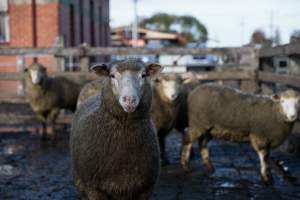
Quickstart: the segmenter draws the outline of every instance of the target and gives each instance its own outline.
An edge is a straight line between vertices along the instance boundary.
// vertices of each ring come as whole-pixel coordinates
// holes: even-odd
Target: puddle
[[[220,187],[225,188],[232,188],[236,187],[236,185],[232,183],[228,182],[225,182],[221,184]]]
[[[12,165],[8,165],[7,164],[3,165],[0,165],[0,176],[14,176],[19,174],[19,170],[18,170],[14,167]]]
[[[21,145],[6,145],[8,146],[4,146],[2,150],[0,151],[0,155],[10,155],[18,153],[19,151],[24,149],[25,148]]]

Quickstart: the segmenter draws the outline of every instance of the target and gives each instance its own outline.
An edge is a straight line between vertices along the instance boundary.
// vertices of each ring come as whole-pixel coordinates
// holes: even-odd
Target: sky
[[[251,35],[255,29],[262,29],[269,37],[278,28],[281,34],[282,43],[288,43],[290,35],[293,31],[300,28],[300,0],[138,0],[138,16],[143,17],[148,17],[158,12],[165,12],[170,14],[183,15],[192,15],[207,27],[209,36],[212,40],[207,45],[213,47],[218,46],[240,46],[249,42]],[[110,0],[110,22],[112,27],[123,25],[128,25],[132,23],[134,17],[133,6],[133,0]]]

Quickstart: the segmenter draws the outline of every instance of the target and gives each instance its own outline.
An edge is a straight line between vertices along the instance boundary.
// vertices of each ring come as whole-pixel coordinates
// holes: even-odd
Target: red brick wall
[[[30,3],[17,4],[13,4],[9,3],[9,12],[8,10],[9,17],[10,41],[6,44],[0,44],[0,46],[25,47],[33,47],[32,20],[32,7]],[[59,34],[58,15],[58,9],[59,5],[56,3],[45,3],[41,4],[37,4],[36,9],[36,15],[37,19],[36,23],[37,29],[37,47],[52,47],[54,43],[55,39]],[[14,72],[18,71],[16,66],[17,58],[15,57],[0,56],[0,72]],[[0,81],[0,93],[6,93],[13,94],[17,93],[17,88],[19,83],[16,81]],[[55,65],[55,61],[52,56],[43,57],[38,57],[38,62],[48,67],[48,71],[54,71]],[[25,62],[27,67],[29,65],[33,62],[33,57],[26,57]]]
[[[52,47],[58,36],[64,36],[64,41],[66,46],[71,46],[70,11],[70,3],[74,4],[74,45],[77,46],[84,42],[85,42],[91,45],[91,21],[90,10],[94,9],[94,46],[108,46],[110,37],[109,30],[109,0],[93,0],[93,9],[89,0],[63,0],[60,5],[57,0],[37,0],[36,10],[37,47]],[[13,1],[9,1],[9,15],[10,41],[6,44],[0,44],[0,46],[23,47],[32,47],[33,43],[32,24],[32,9],[31,0],[15,0]],[[16,57],[8,57],[0,56],[0,72],[17,72],[16,64],[17,60]],[[17,82],[13,81],[0,81],[0,93],[17,93]],[[55,71],[56,61],[50,56],[44,57],[38,57],[38,62],[46,66],[50,72]],[[80,1],[82,1],[83,27],[80,26]],[[32,57],[26,57],[25,61],[26,66],[30,65],[33,61]],[[80,29],[83,29],[83,33],[84,37],[82,42],[80,39]],[[98,61],[103,61],[103,58],[99,58]]]
[[[43,4],[37,5],[37,46],[40,47],[52,47],[56,38],[59,34],[59,26],[58,22],[59,22],[58,16],[59,6],[57,3],[46,3],[48,4]]]
[[[14,5],[10,4],[9,7],[9,19],[10,39],[9,46],[16,46],[31,47],[32,45],[32,29],[31,10],[31,6],[30,4],[20,5]]]

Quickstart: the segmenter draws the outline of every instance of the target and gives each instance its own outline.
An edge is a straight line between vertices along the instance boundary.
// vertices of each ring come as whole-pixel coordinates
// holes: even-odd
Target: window
[[[8,8],[8,0],[0,0],[0,43],[8,42],[9,40],[9,25]]]
[[[279,67],[282,68],[286,68],[287,66],[287,62],[282,60],[280,61],[279,62]]]

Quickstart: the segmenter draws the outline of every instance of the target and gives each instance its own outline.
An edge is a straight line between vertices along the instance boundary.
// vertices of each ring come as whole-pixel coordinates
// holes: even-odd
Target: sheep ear
[[[105,64],[97,64],[93,66],[92,65],[91,70],[99,76],[108,76],[110,72],[110,71],[107,65]]]
[[[275,102],[279,102],[280,100],[280,96],[277,94],[273,94],[272,96],[271,94],[271,99]]]
[[[146,75],[152,78],[153,79],[154,79],[160,74],[163,69],[164,68],[160,65],[155,63],[151,63],[147,65],[146,68]]]

